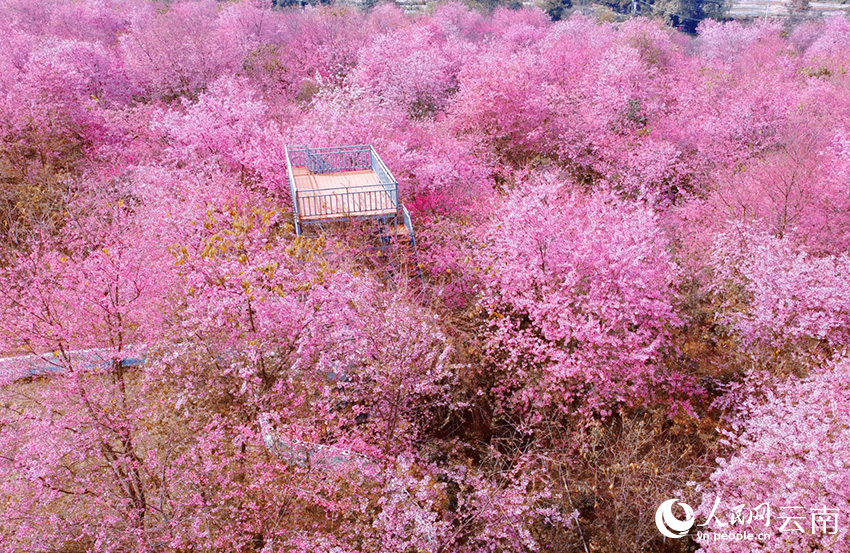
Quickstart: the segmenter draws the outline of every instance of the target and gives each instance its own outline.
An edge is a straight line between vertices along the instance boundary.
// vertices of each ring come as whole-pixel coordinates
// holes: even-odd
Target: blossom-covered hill
[[[640,18],[612,25],[577,15],[554,23],[539,9],[480,13],[450,2],[421,17],[406,16],[398,7],[273,9],[264,2],[104,0],[0,0],[0,350],[5,358],[45,355],[56,369],[2,382],[0,390],[0,551],[314,552],[729,551],[847,551],[849,409],[846,388],[850,277],[850,23],[841,17],[797,26],[703,22],[694,38]],[[381,243],[373,221],[352,221],[294,233],[284,147],[372,144],[395,175],[417,232],[417,248]],[[698,526],[685,538],[664,538],[656,524],[656,508],[672,498],[693,507]],[[760,539],[697,541],[696,531],[730,529],[731,522]],[[766,505],[774,509],[772,519],[745,517]],[[792,507],[802,532],[781,518]]]

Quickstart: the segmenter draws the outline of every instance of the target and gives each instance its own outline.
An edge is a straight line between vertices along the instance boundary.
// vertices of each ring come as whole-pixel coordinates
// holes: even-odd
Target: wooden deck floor
[[[298,208],[302,220],[317,220],[363,216],[395,215],[397,209],[392,197],[380,184],[379,176],[373,170],[364,170],[317,174],[311,173],[305,168],[293,168],[293,175],[298,196]]]

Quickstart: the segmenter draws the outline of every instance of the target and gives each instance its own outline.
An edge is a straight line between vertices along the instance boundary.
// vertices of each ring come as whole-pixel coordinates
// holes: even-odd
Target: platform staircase
[[[386,263],[388,275],[394,280],[400,277],[416,279],[424,283],[424,278],[416,241],[415,235],[408,211],[405,207],[401,205],[401,222],[398,217],[378,219],[375,231],[376,241],[378,245],[378,256]]]

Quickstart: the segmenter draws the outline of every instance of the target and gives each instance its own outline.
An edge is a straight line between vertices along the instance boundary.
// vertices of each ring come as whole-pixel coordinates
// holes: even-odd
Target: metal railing
[[[292,167],[305,167],[312,173],[317,174],[358,170],[372,169],[371,145],[358,145],[356,146],[315,148],[302,147],[289,150],[290,159]]]
[[[402,221],[408,232],[409,236],[410,243],[413,247],[416,245],[415,236],[411,218],[409,212],[403,204],[401,207],[402,217]]]
[[[380,157],[371,145],[369,145],[370,154],[371,168],[379,177],[379,182],[382,183],[389,193],[391,188],[397,191],[397,182],[390,172],[389,170]]]
[[[287,174],[293,208],[294,223],[296,235],[301,235],[299,210],[298,208],[297,193],[292,168],[288,147],[285,146],[285,151]]]
[[[339,217],[351,217],[377,215],[385,215],[389,211],[396,211],[398,204],[397,187],[388,190],[383,183],[352,188],[343,187],[328,189],[297,191],[297,207],[301,220],[316,220]]]

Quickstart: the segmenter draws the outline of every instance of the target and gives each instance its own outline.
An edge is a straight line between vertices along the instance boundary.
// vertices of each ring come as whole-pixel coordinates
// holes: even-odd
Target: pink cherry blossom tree
[[[488,313],[490,331],[488,336],[499,371],[494,390],[507,408],[520,410],[532,422],[548,414],[608,412],[617,405],[646,400],[660,392],[659,385],[666,380],[670,392],[683,384],[676,375],[667,373],[659,363],[671,329],[681,323],[672,303],[676,269],[666,250],[666,240],[652,213],[644,208],[623,204],[608,194],[582,195],[550,176],[536,183],[524,184],[508,195],[484,237],[488,246],[480,258],[484,273],[481,305]]]
[[[802,549],[844,551],[847,547],[847,529],[841,522],[841,512],[847,501],[848,478],[847,467],[848,417],[847,360],[840,359],[815,370],[806,378],[759,386],[761,393],[755,393],[738,405],[727,435],[727,444],[733,448],[731,454],[721,461],[704,493],[701,511],[707,518],[718,499],[721,505],[709,527],[719,532],[744,531],[770,534],[768,540],[739,543],[713,541],[702,543],[705,551],[798,551]],[[772,518],[749,521],[748,514],[760,506],[768,505]],[[735,524],[733,507],[744,505],[743,520]]]

